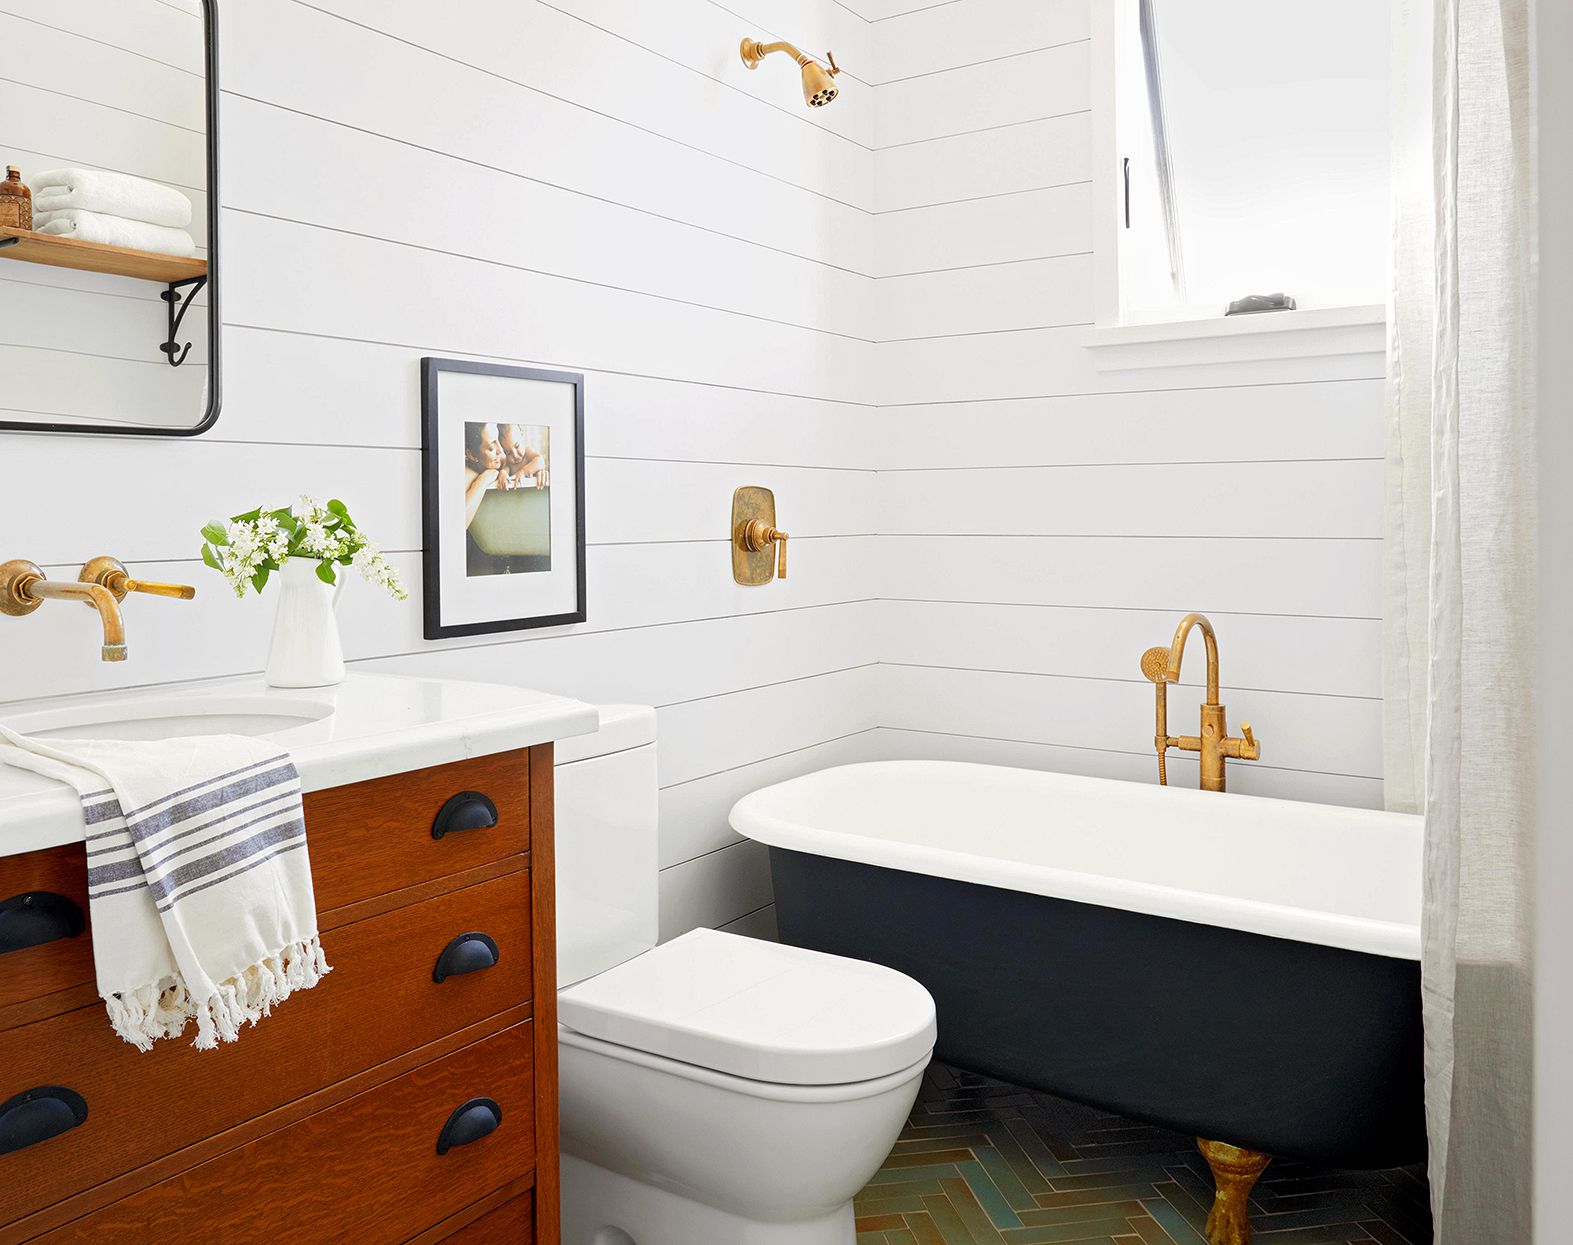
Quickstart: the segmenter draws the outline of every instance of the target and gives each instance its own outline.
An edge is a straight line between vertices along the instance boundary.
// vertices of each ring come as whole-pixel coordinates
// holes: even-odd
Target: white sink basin
[[[332,703],[305,699],[270,697],[206,697],[196,698],[151,697],[106,704],[73,706],[11,715],[0,719],[10,729],[38,739],[156,740],[189,736],[228,734],[265,736],[318,722],[335,712]]]

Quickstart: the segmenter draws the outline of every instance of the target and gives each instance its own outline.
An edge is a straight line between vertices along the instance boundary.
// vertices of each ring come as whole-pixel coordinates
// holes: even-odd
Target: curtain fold
[[[1530,1241],[1531,970],[1535,627],[1535,222],[1528,0],[1401,0],[1395,43],[1393,316],[1390,322],[1384,668],[1385,758],[1388,806],[1425,812],[1422,974],[1431,1181],[1437,1245]]]

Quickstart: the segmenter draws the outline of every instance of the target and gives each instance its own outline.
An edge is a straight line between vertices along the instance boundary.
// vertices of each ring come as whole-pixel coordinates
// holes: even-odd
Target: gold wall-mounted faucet
[[[99,557],[85,563],[77,581],[48,581],[39,565],[26,560],[13,560],[0,565],[0,614],[25,617],[48,600],[74,600],[84,602],[97,610],[102,623],[103,637],[100,657],[107,662],[125,661],[127,653],[120,602],[131,591],[182,599],[192,599],[196,588],[183,585],[151,583],[132,579],[122,564],[113,558]]]
[[[1258,760],[1261,751],[1248,722],[1241,722],[1242,738],[1232,738],[1228,735],[1225,706],[1219,703],[1219,657],[1215,630],[1205,615],[1193,612],[1180,621],[1171,646],[1150,648],[1142,654],[1141,673],[1155,684],[1156,710],[1155,748],[1157,753],[1160,783],[1166,784],[1166,752],[1171,748],[1200,753],[1201,769],[1200,786],[1203,790],[1223,792],[1226,788],[1225,764],[1227,759]],[[1179,681],[1186,639],[1193,628],[1201,628],[1205,643],[1207,667],[1206,698],[1200,710],[1200,735],[1174,737],[1167,734],[1166,684]]]
[[[197,591],[194,586],[160,583],[133,579],[120,561],[112,557],[98,556],[85,563],[79,575],[79,581],[83,583],[95,583],[107,588],[119,602],[132,592],[183,600],[193,599]]]

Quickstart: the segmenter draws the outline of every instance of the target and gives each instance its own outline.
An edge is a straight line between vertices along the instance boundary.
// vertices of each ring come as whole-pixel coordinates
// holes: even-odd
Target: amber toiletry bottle
[[[5,181],[0,182],[0,226],[31,230],[33,222],[32,194],[29,188],[22,183],[19,168],[7,165]]]

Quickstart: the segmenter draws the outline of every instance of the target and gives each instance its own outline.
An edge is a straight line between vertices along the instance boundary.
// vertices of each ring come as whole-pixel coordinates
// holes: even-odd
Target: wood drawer
[[[534,1238],[535,1201],[533,1192],[527,1192],[513,1198],[444,1239],[447,1245],[532,1245]]]
[[[86,1122],[58,1137],[0,1157],[0,1224],[15,1219],[519,1004],[532,995],[531,874],[522,869],[503,877],[342,927],[323,941],[333,972],[315,988],[292,997],[235,1043],[200,1053],[190,1045],[194,1030],[142,1054],[114,1035],[99,1003],[0,1034],[0,1100],[41,1084],[71,1087],[88,1102]],[[471,931],[485,932],[498,943],[499,961],[492,967],[433,982],[433,965],[451,938]]]
[[[81,934],[0,955],[0,1030],[53,1013],[51,1008],[39,1001],[95,980],[90,930],[85,928]],[[86,922],[88,914],[85,849],[81,843],[0,858],[0,901],[32,892],[57,893],[77,906]]]
[[[315,896],[324,931],[335,925],[334,911],[527,852],[530,844],[529,751],[524,750],[455,763],[306,795],[304,801]],[[90,1002],[96,995],[90,930],[80,935],[0,956],[0,1030],[52,1016]],[[79,843],[0,859],[0,899],[37,890],[57,893],[74,902],[87,917],[85,848]],[[494,827],[432,837],[433,822],[446,801],[466,789],[486,793],[497,806],[498,822]],[[410,900],[395,894],[375,905],[380,911]],[[338,912],[339,921],[370,913]]]
[[[319,914],[530,850],[530,786],[529,749],[488,756],[307,794],[303,800],[316,900]],[[447,801],[462,791],[482,792],[494,802],[499,817],[494,827],[448,833],[441,840],[433,839],[433,823]]]
[[[301,1245],[323,1242],[393,1245],[531,1171],[535,1161],[531,1022],[524,1022],[215,1158],[39,1238],[44,1242],[139,1243],[158,1239]],[[438,1155],[437,1139],[454,1108],[482,1095],[497,1102],[502,1121],[491,1135]]]

